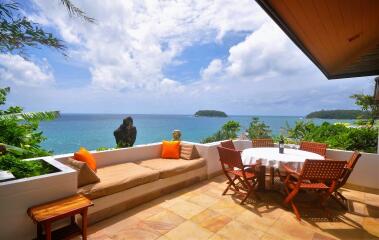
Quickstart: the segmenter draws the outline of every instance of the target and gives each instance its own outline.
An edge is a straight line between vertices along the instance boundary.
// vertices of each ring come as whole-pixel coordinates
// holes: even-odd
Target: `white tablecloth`
[[[318,154],[310,152],[294,149],[289,149],[285,148],[283,154],[280,154],[278,147],[273,148],[250,148],[243,150],[241,155],[242,159],[244,165],[256,164],[258,160],[262,163],[260,164],[270,167],[279,168],[279,170],[283,170],[282,165],[286,164],[295,170],[300,171],[302,167],[305,160],[308,159],[313,159],[322,160],[325,158]]]

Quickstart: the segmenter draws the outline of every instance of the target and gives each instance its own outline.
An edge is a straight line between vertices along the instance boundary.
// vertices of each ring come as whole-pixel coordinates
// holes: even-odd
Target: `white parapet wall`
[[[132,162],[146,159],[159,158],[161,151],[161,143],[153,143],[149,144],[138,145],[133,147],[127,148],[123,148],[101,151],[89,151],[92,153],[96,160],[97,167],[104,167],[109,165],[113,165],[128,162]],[[57,160],[63,162],[69,157],[73,157],[73,152],[68,154],[59,155],[53,156]]]
[[[43,158],[36,158],[44,160],[60,170],[60,172],[53,173],[40,176],[21,179],[0,183],[0,217],[2,220],[2,224],[0,224],[0,239],[2,240],[31,239],[36,237],[36,226],[27,214],[27,210],[29,207],[55,200],[75,194],[77,190],[77,173],[73,170],[50,157],[45,157]]]
[[[73,156],[73,153],[68,154],[58,155],[51,157],[41,158],[58,168],[60,172],[35,177],[16,180],[0,183],[0,219],[3,219],[4,223],[0,225],[0,240],[12,239],[30,239],[34,237],[36,232],[36,227],[27,215],[27,209],[32,206],[48,202],[75,194],[77,190],[77,176],[76,172],[62,163],[69,157]],[[96,152],[92,151],[96,159],[98,167],[160,157],[161,149],[161,143],[152,143],[129,148],[109,150]],[[352,186],[364,189],[370,189],[379,192],[379,154],[373,154],[363,153],[361,157],[349,179],[348,183]],[[207,162],[207,173],[209,177],[222,173],[217,148],[219,142],[205,144],[195,143],[200,154]],[[347,160],[353,152],[328,149],[327,153],[327,157],[338,160]],[[245,140],[235,140],[234,143],[238,150],[243,150],[251,147],[251,141]]]
[[[362,153],[362,154],[348,180],[348,186],[360,190],[367,190],[371,189],[379,192],[379,154],[367,153]],[[351,156],[353,152],[349,151],[340,150],[332,149],[328,149],[326,155],[329,158],[337,160],[348,160]]]

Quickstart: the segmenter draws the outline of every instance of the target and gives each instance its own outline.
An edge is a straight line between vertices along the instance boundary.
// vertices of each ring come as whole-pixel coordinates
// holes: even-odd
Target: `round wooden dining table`
[[[279,147],[264,147],[262,148],[249,148],[242,151],[241,155],[242,161],[244,165],[248,165],[260,163],[258,181],[258,190],[265,190],[265,179],[266,167],[270,168],[271,181],[273,181],[274,170],[279,168],[279,171],[283,171],[283,165],[285,164],[295,170],[300,171],[306,159],[325,160],[324,156],[314,153],[306,151],[295,149],[289,149],[285,148],[283,153],[279,153]]]

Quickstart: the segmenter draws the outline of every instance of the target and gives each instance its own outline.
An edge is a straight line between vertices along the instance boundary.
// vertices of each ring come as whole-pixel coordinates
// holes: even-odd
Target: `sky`
[[[76,5],[97,21],[93,24],[70,16],[58,0],[32,0],[20,2],[24,13],[32,20],[64,41],[68,49],[66,57],[55,50],[46,48],[27,49],[27,58],[14,54],[6,53],[0,54],[0,87],[11,86],[8,105],[21,105],[28,111],[58,110],[64,113],[116,113],[191,114],[201,109],[221,110],[232,115],[305,115],[309,112],[324,109],[356,109],[354,101],[348,97],[355,93],[373,94],[373,77],[329,80],[319,70],[292,42],[258,5],[252,0],[213,0],[183,1],[168,0],[160,1],[122,0],[106,1],[94,0],[72,1]]]

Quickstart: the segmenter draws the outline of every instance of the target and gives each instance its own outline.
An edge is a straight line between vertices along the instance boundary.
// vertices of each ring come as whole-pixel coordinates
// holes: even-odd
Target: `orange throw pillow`
[[[163,141],[162,143],[162,147],[161,158],[175,159],[179,159],[180,157],[180,141]]]
[[[92,154],[86,149],[83,147],[81,147],[80,150],[74,153],[74,159],[80,161],[87,163],[87,164],[92,170],[96,172],[97,168],[96,165],[96,161]]]

